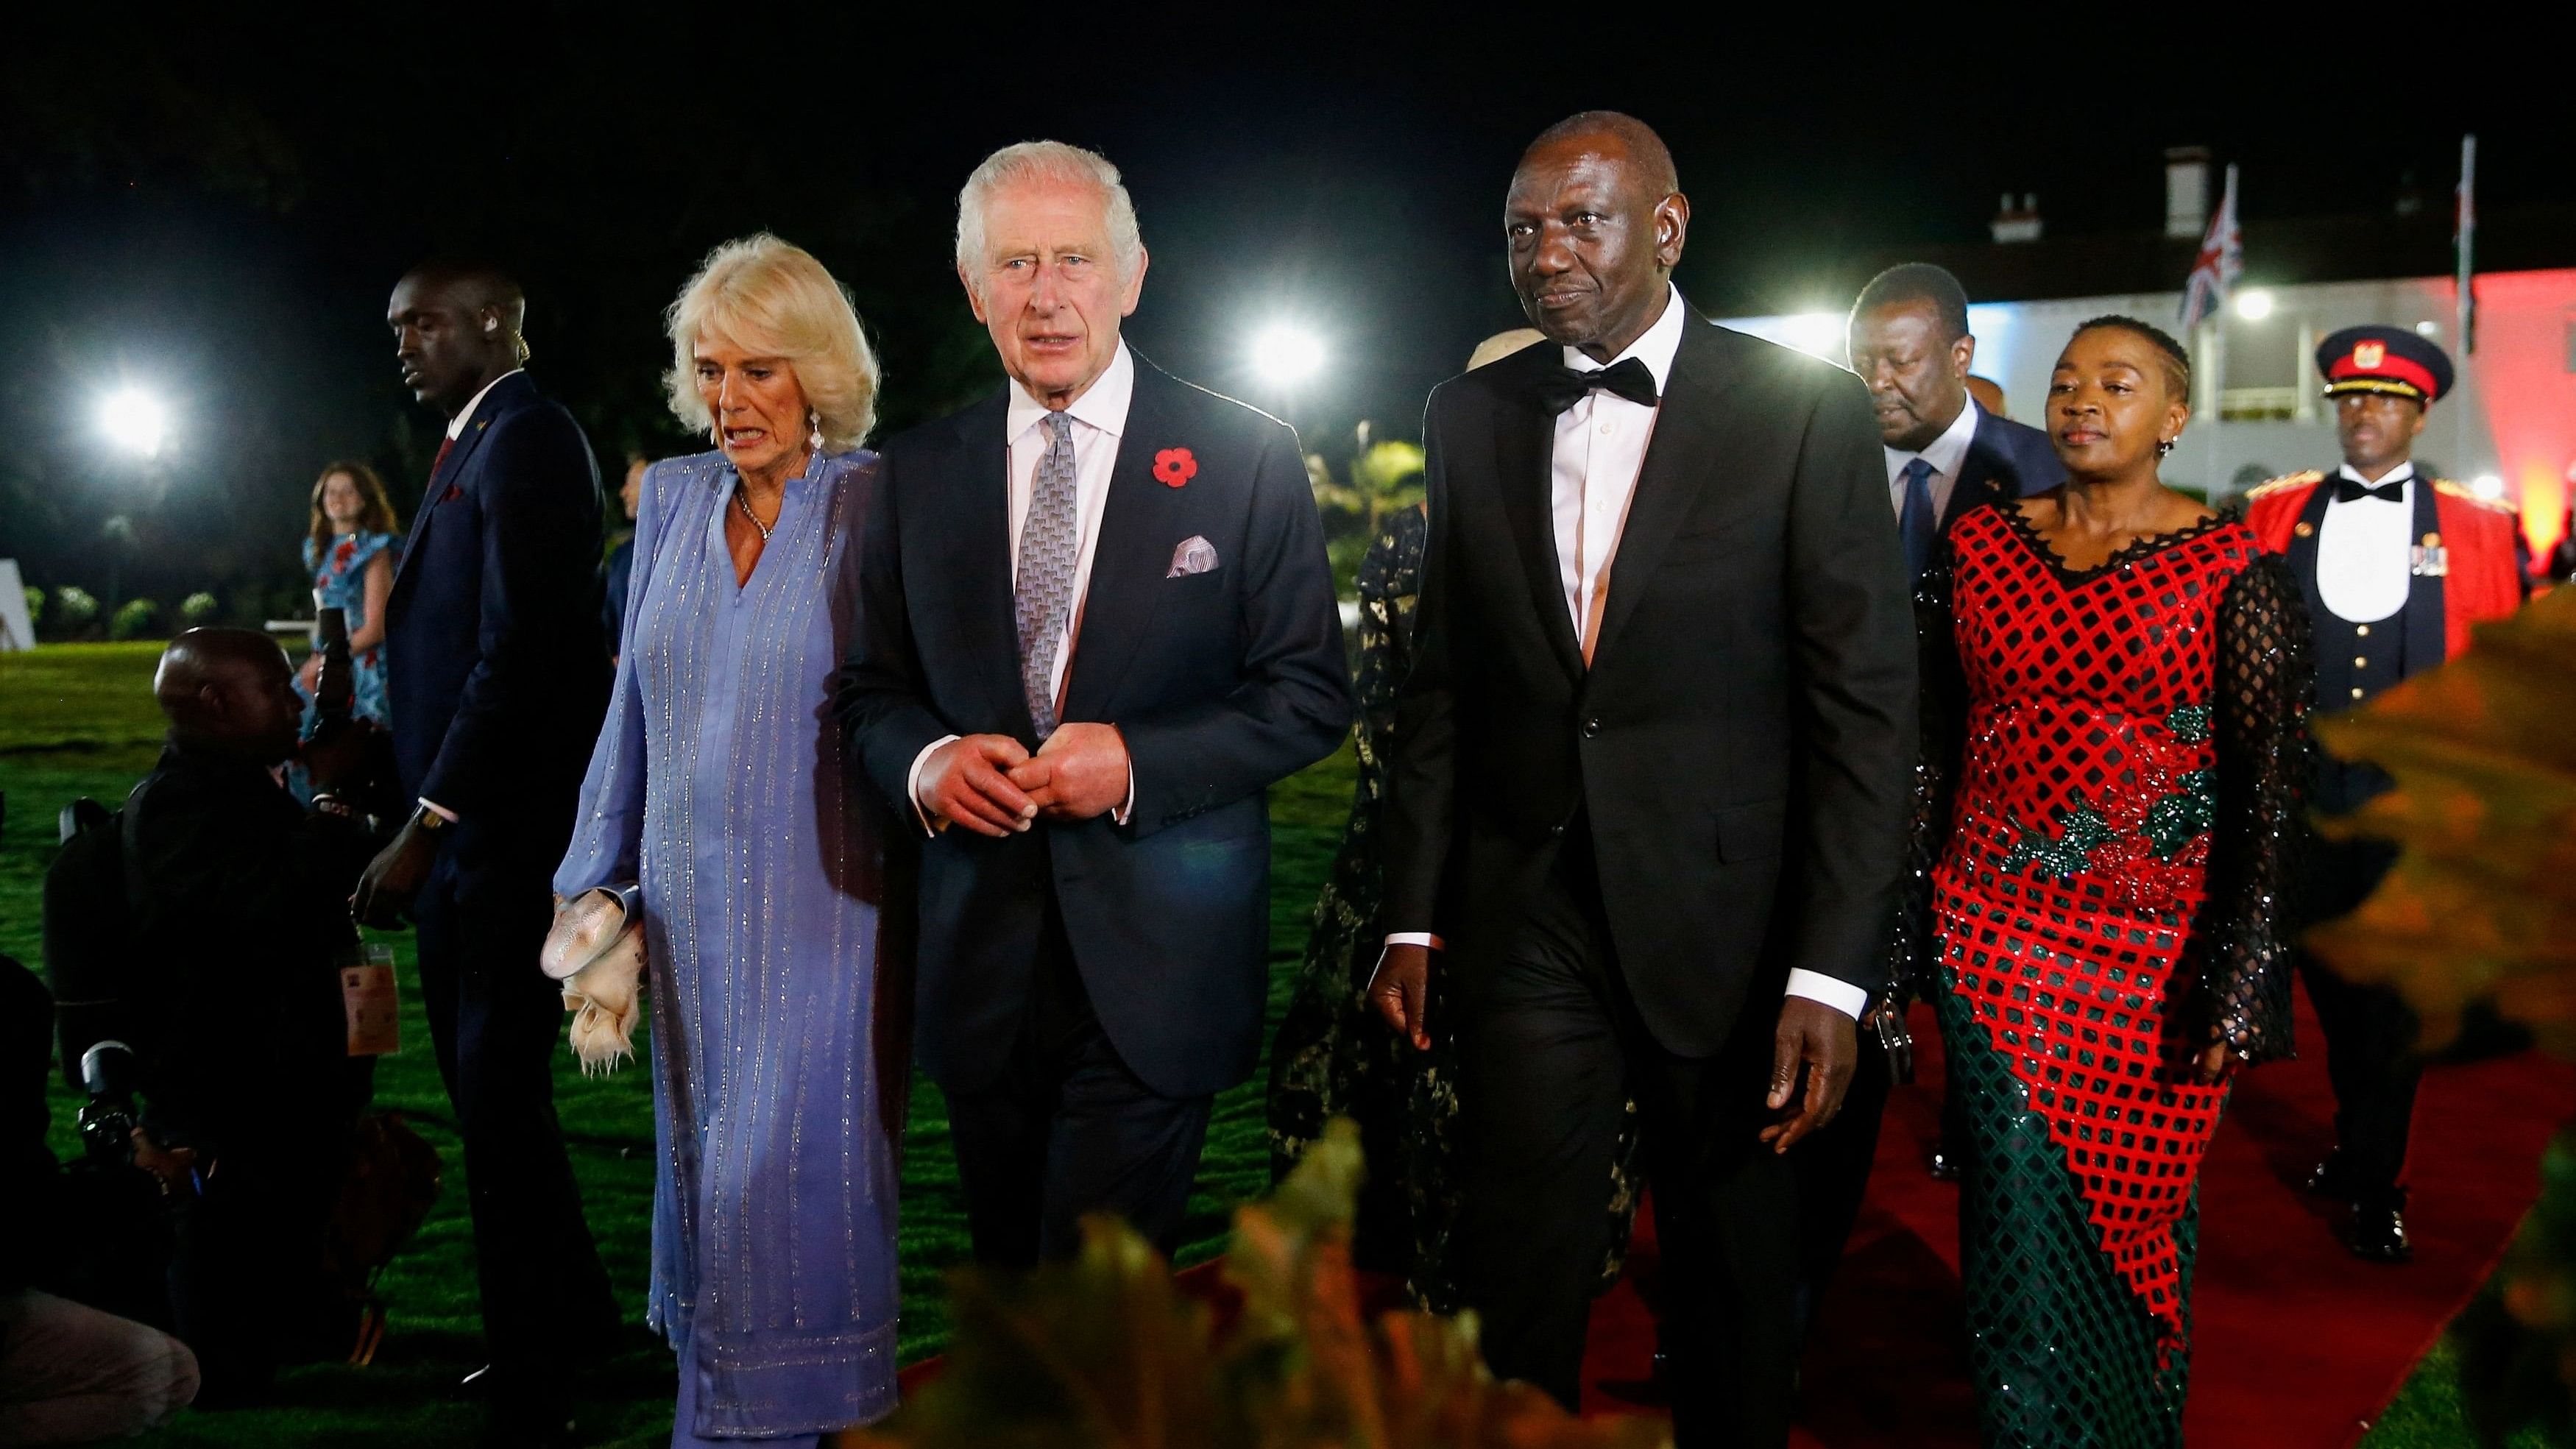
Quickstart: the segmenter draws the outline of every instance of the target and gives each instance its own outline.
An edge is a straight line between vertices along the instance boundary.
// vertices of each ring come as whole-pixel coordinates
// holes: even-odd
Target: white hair
[[[881,372],[847,293],[811,253],[762,232],[718,246],[688,282],[665,314],[675,362],[665,379],[670,409],[683,425],[703,436],[715,423],[698,389],[695,349],[701,339],[720,340],[788,362],[818,421],[827,452],[857,449],[873,426]]]
[[[971,286],[981,295],[980,275],[991,260],[987,250],[986,214],[994,197],[1009,187],[1035,182],[1081,185],[1101,193],[1112,263],[1122,281],[1134,278],[1143,256],[1143,245],[1133,203],[1117,168],[1097,152],[1051,140],[1034,140],[1007,146],[989,155],[972,173],[959,193],[955,261]]]

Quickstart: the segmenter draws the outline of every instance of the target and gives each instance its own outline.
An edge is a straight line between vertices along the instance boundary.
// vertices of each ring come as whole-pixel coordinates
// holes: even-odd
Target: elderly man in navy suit
[[[1171,378],[1120,338],[1148,264],[1127,190],[1104,157],[1057,142],[1027,142],[993,154],[960,193],[956,265],[1010,380],[995,396],[888,441],[864,548],[862,628],[840,703],[853,750],[890,799],[910,802],[929,839],[920,866],[918,1041],[921,1064],[946,1094],[977,1259],[1016,1266],[1073,1251],[1082,1213],[1117,1211],[1167,1253],[1176,1246],[1215,1091],[1246,1078],[1257,1058],[1267,983],[1267,786],[1334,750],[1352,718],[1342,639],[1321,531],[1294,432],[1276,419]]]
[[[1911,568],[1918,578],[1930,562],[1936,540],[1958,516],[1979,504],[2043,492],[2064,481],[2065,470],[2044,432],[1986,411],[1968,393],[1977,339],[1970,333],[1967,298],[1955,276],[1929,263],[1904,263],[1881,272],[1865,285],[1849,316],[1849,361],[1869,389],[1886,456],[1891,500]]]
[[[561,1022],[560,994],[536,964],[553,913],[549,880],[569,841],[580,783],[604,713],[610,680],[595,559],[602,507],[595,463],[579,424],[524,373],[524,299],[515,282],[486,266],[433,264],[414,269],[395,288],[388,314],[406,387],[450,419],[387,606],[388,689],[399,774],[415,812],[364,874],[352,905],[368,925],[417,924],[420,981],[435,1048],[462,1137],[490,1367],[473,1380],[490,1399],[492,1443],[556,1443],[568,1433],[561,1380],[564,1344],[599,1344],[618,1318],[583,1215],[553,1106],[550,1069]]]

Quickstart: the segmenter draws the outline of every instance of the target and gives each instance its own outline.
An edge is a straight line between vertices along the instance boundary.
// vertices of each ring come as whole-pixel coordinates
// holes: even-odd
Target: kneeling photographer
[[[83,1124],[129,1135],[135,1164],[157,1178],[170,1214],[169,1324],[201,1359],[206,1405],[258,1394],[279,1362],[348,1343],[347,1304],[322,1256],[368,1080],[351,1056],[339,968],[357,948],[346,899],[378,844],[370,813],[382,738],[366,723],[330,717],[299,747],[300,700],[283,650],[258,632],[210,627],[180,634],[161,657],[154,688],[170,727],[158,767],[130,794],[120,817],[97,824],[86,856],[67,846],[47,884],[48,958],[61,1002],[62,1050],[94,1095]],[[279,781],[288,759],[300,759],[317,793],[308,812]],[[126,1082],[140,1111],[119,1121]]]

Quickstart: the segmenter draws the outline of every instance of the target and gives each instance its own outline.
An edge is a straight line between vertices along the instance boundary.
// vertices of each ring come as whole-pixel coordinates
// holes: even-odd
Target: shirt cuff
[[[1809,999],[1828,1006],[1856,1020],[1861,1017],[1869,1002],[1869,993],[1862,988],[1823,973],[1801,969],[1792,969],[1788,976],[1786,995]]]
[[[1114,823],[1122,827],[1126,826],[1131,819],[1136,797],[1136,788],[1134,767],[1131,758],[1128,769],[1129,783],[1124,802],[1112,812]]]
[[[1445,944],[1437,934],[1426,932],[1397,932],[1386,935],[1383,945],[1388,948],[1397,945],[1419,945],[1435,951],[1445,951]]]
[[[905,793],[907,802],[914,811],[918,822],[926,835],[934,836],[946,823],[944,819],[934,815],[920,803],[918,793],[919,777],[930,755],[940,748],[962,737],[951,734],[932,741],[918,753],[907,774]]]
[[[451,824],[457,823],[460,818],[456,812],[424,797],[420,797],[417,802],[420,807],[436,815]]]

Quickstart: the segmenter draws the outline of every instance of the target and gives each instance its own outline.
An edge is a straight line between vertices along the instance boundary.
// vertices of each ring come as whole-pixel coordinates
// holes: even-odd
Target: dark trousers
[[[1797,1296],[1797,1325],[1801,1336],[1810,1328],[1862,1208],[1892,1083],[1889,1060],[1876,1030],[1865,1019],[1858,1028],[1859,1053],[1855,1074],[1839,1114],[1823,1128],[1811,1134],[1788,1154],[1798,1188],[1801,1263]]]
[[[323,1248],[347,1162],[344,1143],[333,1140],[326,1124],[318,1124],[312,1142],[269,1140],[219,1151],[200,1191],[181,1195],[176,1213],[168,1278],[173,1333],[196,1353],[202,1376],[201,1401],[211,1408],[238,1403],[266,1387],[278,1365],[346,1349],[354,1324],[324,1263]]]
[[[1156,1093],[1129,1070],[1100,1024],[1073,958],[1060,916],[1050,897],[1026,1020],[999,1078],[986,1087],[947,1095],[951,1130],[976,1261],[1017,1270],[1072,1256],[1080,1246],[1079,1219],[1103,1210],[1121,1216],[1168,1258],[1178,1247],[1189,1194],[1208,1125],[1213,1097],[1169,1098]]]
[[[1633,1090],[1640,1106],[1643,1162],[1652,1188],[1667,1307],[1663,1329],[1679,1444],[1777,1445],[1788,1440],[1798,1354],[1794,1307],[1802,1258],[1795,1175],[1788,1159],[1759,1144],[1776,1010],[1748,1007],[1733,1040],[1713,1058],[1680,1058],[1655,1043],[1628,994],[1610,941],[1587,836],[1577,827],[1530,905],[1528,921],[1482,980],[1461,993],[1461,1085],[1467,1189],[1459,1229],[1464,1299],[1481,1314],[1484,1355],[1497,1376],[1527,1379],[1570,1407],[1577,1403],[1589,1310],[1610,1226],[1601,1206],[1626,1092]]]
[[[2415,1049],[2421,1025],[2397,992],[2383,985],[2350,982],[2304,950],[2294,952],[2325,1037],[2328,1075],[2336,1103],[2336,1147],[2341,1179],[2365,1201],[2395,1205],[2402,1203],[2401,1183],[2422,1067]]]
[[[2315,1007],[2326,1042],[2328,1075],[2336,1101],[2336,1142],[2340,1177],[2367,1202],[2397,1206],[2422,1065],[2415,1051],[2421,1025],[2395,991],[2387,986],[2349,982],[2302,949],[2293,956]],[[2376,890],[2397,857],[2397,847],[2383,840],[2363,837],[2311,843],[2297,894],[2305,921],[2331,920],[2355,909]]]
[[[485,1337],[495,1365],[534,1384],[554,1377],[566,1344],[603,1342],[619,1319],[582,1210],[552,1098],[552,1064],[564,1045],[560,991],[536,966],[553,911],[547,875],[527,862],[486,863],[460,870],[452,846],[442,856],[414,907],[421,988],[438,1064],[454,1110],[462,1144]]]

